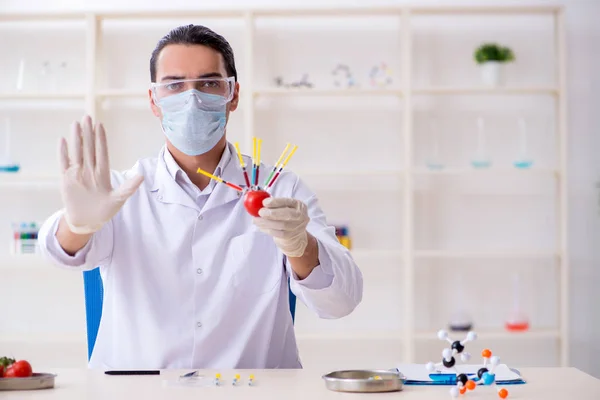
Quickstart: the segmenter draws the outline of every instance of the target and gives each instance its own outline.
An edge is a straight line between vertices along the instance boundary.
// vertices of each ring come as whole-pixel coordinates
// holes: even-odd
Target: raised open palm
[[[138,175],[125,181],[116,189],[112,188],[106,136],[103,126],[99,124],[94,127],[90,116],[85,116],[81,124],[74,122],[72,127],[70,152],[65,138],[61,138],[59,148],[62,173],[61,193],[65,209],[65,217],[71,231],[75,233],[85,234],[96,232],[117,213],[126,201],[138,188],[143,180],[143,176]]]

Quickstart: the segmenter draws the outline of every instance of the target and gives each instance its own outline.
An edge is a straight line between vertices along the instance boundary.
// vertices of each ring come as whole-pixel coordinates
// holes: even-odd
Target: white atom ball
[[[452,356],[452,350],[448,348],[445,348],[442,353],[443,358],[447,360],[449,360]]]

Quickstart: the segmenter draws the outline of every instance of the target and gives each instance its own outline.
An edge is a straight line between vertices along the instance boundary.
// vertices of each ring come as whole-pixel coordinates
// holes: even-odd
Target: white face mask
[[[188,155],[194,156],[206,153],[214,147],[224,135],[226,123],[226,103],[222,96],[204,93],[194,89],[193,89],[161,99],[157,104],[161,109],[163,115],[162,122],[163,131],[171,143],[179,150]]]

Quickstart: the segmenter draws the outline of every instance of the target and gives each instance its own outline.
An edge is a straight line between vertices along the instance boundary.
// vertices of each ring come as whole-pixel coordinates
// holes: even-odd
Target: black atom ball
[[[488,369],[484,367],[484,368],[479,369],[477,373],[477,376],[481,379],[483,374],[489,371],[488,370]]]
[[[455,364],[456,361],[454,357],[453,357],[449,360],[451,361],[446,361],[446,359],[443,359],[443,363],[444,367],[448,368],[452,368]]]
[[[462,373],[457,376],[457,381],[459,381],[461,382],[463,386],[467,384],[468,378],[466,374],[465,374]]]
[[[462,353],[465,347],[459,342],[461,341],[454,341],[452,344],[451,348],[455,350],[459,353]]]

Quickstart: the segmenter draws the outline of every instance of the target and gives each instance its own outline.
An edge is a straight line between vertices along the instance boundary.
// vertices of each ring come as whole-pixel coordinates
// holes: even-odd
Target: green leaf
[[[5,368],[9,367],[11,365],[16,362],[16,360],[12,358],[4,357],[0,357],[0,365],[4,367]]]
[[[479,64],[489,61],[507,62],[514,61],[515,57],[511,49],[507,47],[503,47],[495,43],[484,43],[475,50],[474,55],[474,60]]]

